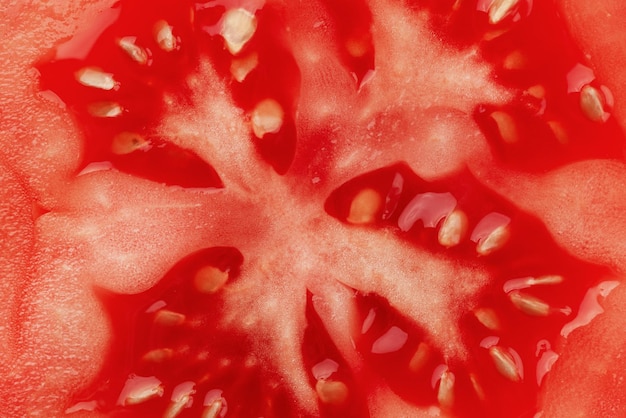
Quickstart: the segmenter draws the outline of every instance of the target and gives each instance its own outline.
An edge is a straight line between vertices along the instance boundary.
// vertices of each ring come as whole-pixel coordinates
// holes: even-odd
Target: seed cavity
[[[161,381],[155,377],[146,377],[134,375],[130,375],[123,388],[118,399],[118,405],[127,406],[140,404],[159,397],[162,397],[164,392],[164,388]]]
[[[343,404],[347,399],[349,394],[349,390],[346,384],[340,381],[336,381],[323,379],[319,379],[316,383],[315,390],[321,402],[325,404],[338,405]]]
[[[197,271],[193,280],[195,288],[202,293],[209,294],[213,294],[222,289],[228,280],[229,276],[228,271],[223,271],[213,266],[204,266]]]
[[[235,80],[241,83],[245,80],[248,75],[258,66],[258,53],[252,53],[244,57],[238,58],[233,59],[231,65],[230,69],[231,73]]]
[[[584,115],[590,120],[596,122],[604,122],[610,117],[610,113],[606,112],[605,105],[606,107],[606,99],[601,91],[590,85],[585,85],[580,92],[580,107]]]
[[[138,133],[128,132],[125,131],[118,134],[113,138],[111,149],[112,152],[117,155],[125,155],[140,150],[144,151],[150,149],[151,145],[147,139]]]
[[[161,309],[156,313],[154,321],[158,324],[162,326],[175,326],[183,324],[187,317],[183,314],[169,310]]]
[[[195,392],[195,382],[185,382],[176,386],[172,392],[171,401],[166,409],[162,418],[177,418],[183,411],[183,410],[192,406],[193,400],[192,396]]]
[[[492,308],[486,308],[478,308],[473,311],[474,315],[480,323],[488,329],[494,331],[501,329],[501,324],[499,319],[496,313]]]
[[[439,230],[438,235],[438,242],[443,246],[449,248],[460,244],[467,234],[469,224],[467,216],[462,210],[456,209],[447,216]]]
[[[424,367],[427,363],[429,359],[430,355],[430,350],[428,346],[424,342],[420,342],[414,354],[411,358],[409,362],[409,370],[415,373],[422,371]]]
[[[508,241],[510,237],[510,218],[502,214],[496,212],[492,212],[479,221],[472,233],[471,240],[477,243],[476,250],[479,255],[486,256],[502,248]]]
[[[511,349],[507,350],[503,346],[495,345],[487,349],[493,361],[498,372],[507,379],[513,382],[520,382],[522,379],[521,360],[517,354]]]
[[[85,86],[108,91],[116,89],[119,85],[112,73],[107,73],[98,68],[92,67],[87,67],[80,70],[75,73],[76,80],[81,84]]]
[[[348,216],[346,219],[348,223],[359,225],[370,224],[375,222],[383,206],[383,198],[379,192],[370,188],[366,188],[357,193],[351,203]]]
[[[510,16],[515,10],[519,3],[519,0],[495,0],[491,5],[488,10],[489,22],[494,25],[499,23],[503,21],[506,17]]]
[[[154,28],[154,38],[156,42],[163,51],[168,52],[173,51],[179,47],[179,41],[174,35],[172,26],[170,26],[168,22],[164,20],[160,20],[155,23]]]
[[[90,104],[87,109],[89,114],[96,117],[107,118],[111,118],[119,116],[122,114],[123,110],[122,106],[118,103],[114,102],[99,102]]]
[[[283,124],[284,118],[284,112],[282,107],[275,99],[265,99],[257,104],[252,113],[252,126],[255,136],[260,139],[269,133],[275,133],[279,132]]]
[[[439,386],[437,394],[437,399],[439,403],[443,408],[450,409],[454,404],[454,391],[455,375],[451,372],[449,370],[445,370],[442,374],[439,382]]]
[[[251,39],[255,33],[257,28],[257,21],[256,16],[245,9],[240,8],[231,9],[225,13],[223,18],[221,34],[224,39],[227,48],[232,55],[237,55]]]
[[[148,63],[149,56],[147,50],[136,44],[136,37],[128,36],[120,39],[117,42],[120,48],[135,62],[141,65],[144,65]]]
[[[511,144],[518,142],[520,136],[516,121],[514,120],[513,116],[504,111],[498,110],[490,114],[491,119],[495,122],[499,134],[501,139],[504,143]]]

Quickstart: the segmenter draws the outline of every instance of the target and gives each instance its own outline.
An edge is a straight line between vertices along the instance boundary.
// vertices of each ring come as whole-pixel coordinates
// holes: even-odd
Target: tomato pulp
[[[18,382],[19,396],[9,384],[1,392],[15,417],[30,413],[127,416],[384,416],[444,414],[455,416],[559,416],[620,416],[622,367],[606,377],[607,365],[620,364],[621,336],[606,337],[605,329],[619,329],[621,260],[618,239],[621,224],[623,140],[619,77],[593,63],[594,39],[569,36],[578,20],[561,18],[559,5],[527,2],[363,2],[294,4],[279,2],[147,2],[126,0],[115,4],[85,3],[80,11],[61,1],[44,10],[46,45],[39,47],[15,35],[8,80],[19,80],[9,93],[3,140],[4,221],[9,325],[3,331],[10,348],[3,353],[7,381]],[[29,33],[20,19],[5,20],[10,33]],[[11,6],[7,17],[36,14],[26,6]],[[594,365],[581,365],[581,344],[592,353]],[[596,387],[571,379],[582,369]],[[20,46],[31,51],[22,58],[14,50]]]

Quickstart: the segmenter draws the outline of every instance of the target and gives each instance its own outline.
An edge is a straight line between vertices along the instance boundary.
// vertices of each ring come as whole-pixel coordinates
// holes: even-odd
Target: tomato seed
[[[89,67],[80,70],[75,74],[77,81],[84,86],[110,91],[118,87],[118,84],[111,73],[107,73],[97,68]]]
[[[231,9],[224,14],[221,33],[227,48],[233,55],[237,55],[251,39],[254,35],[257,29],[257,23],[256,16],[245,9],[241,8]]]

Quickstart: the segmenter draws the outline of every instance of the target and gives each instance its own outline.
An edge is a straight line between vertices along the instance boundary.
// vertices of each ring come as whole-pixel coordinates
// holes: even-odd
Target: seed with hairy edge
[[[130,375],[123,388],[118,399],[118,405],[126,406],[140,404],[149,401],[149,400],[163,396],[164,388],[161,381],[155,377],[146,377],[134,375]]]
[[[356,224],[369,224],[374,222],[382,207],[383,203],[383,199],[379,192],[370,188],[366,188],[357,193],[351,203],[348,216],[346,219],[349,223]]]
[[[448,409],[452,407],[454,403],[454,391],[455,375],[448,370],[447,370],[442,373],[440,380],[437,396],[438,401],[441,406]]]
[[[446,217],[438,232],[438,241],[441,245],[449,248],[458,245],[467,234],[468,226],[468,219],[466,215],[462,210],[456,209]]]
[[[315,390],[320,400],[325,404],[339,405],[343,403],[347,400],[349,394],[349,390],[346,384],[340,381],[336,381],[323,379],[319,379],[316,383]]]
[[[284,112],[282,107],[276,100],[270,99],[265,99],[257,104],[254,109],[251,116],[253,132],[257,138],[263,138],[264,135],[268,133],[275,133],[279,132],[283,124],[284,118]]]
[[[494,346],[490,347],[488,351],[499,373],[506,378],[513,382],[519,382],[522,378],[520,371],[512,355],[504,348],[495,344]]]
[[[580,92],[580,107],[585,116],[589,119],[595,122],[603,122],[607,120],[610,115],[609,113],[605,111],[605,98],[601,91],[590,85],[585,85]]]
[[[256,16],[245,9],[241,8],[227,10],[223,17],[221,34],[225,41],[227,49],[234,55],[238,54],[254,35],[257,28],[257,21]]]
[[[507,112],[498,110],[491,113],[490,116],[496,124],[499,134],[503,142],[510,144],[518,142],[519,138],[519,134],[517,125],[513,117]]]
[[[415,373],[420,372],[426,364],[430,356],[430,350],[428,346],[425,342],[420,342],[414,354],[411,358],[409,362],[409,370]]]
[[[493,331],[498,330],[502,327],[496,313],[493,309],[489,308],[478,308],[473,311],[474,315],[480,323],[488,329]]]
[[[246,78],[258,65],[258,53],[252,53],[244,57],[238,58],[233,59],[231,65],[230,70],[233,77],[239,82],[243,82]]]
[[[520,0],[495,0],[491,5],[488,12],[489,18],[489,22],[492,24],[498,24],[513,12],[518,4]]]
[[[504,69],[509,70],[520,70],[525,68],[528,64],[528,58],[521,50],[516,50],[509,53],[504,59],[502,65]]]
[[[164,309],[161,309],[156,313],[155,318],[155,322],[160,325],[165,326],[173,326],[180,325],[184,323],[186,319],[185,315],[180,313]]]
[[[89,114],[96,117],[108,118],[109,117],[116,117],[122,115],[123,109],[121,105],[115,102],[97,102],[89,105],[87,109]]]
[[[163,418],[175,418],[181,414],[184,409],[190,407],[193,401],[192,395],[195,393],[195,382],[183,382],[175,387],[172,393],[171,401],[164,413]]]
[[[229,277],[228,272],[223,271],[213,266],[204,266],[197,271],[194,277],[194,284],[197,290],[202,293],[213,294],[223,288]]]
[[[111,151],[115,154],[120,155],[124,155],[129,154],[138,150],[146,150],[150,148],[150,142],[140,134],[131,132],[121,132],[114,137],[112,143],[111,147]]]
[[[75,77],[79,83],[85,86],[99,89],[109,91],[118,87],[118,83],[114,78],[113,74],[104,72],[98,68],[92,67],[86,67],[76,72]]]
[[[148,53],[145,49],[140,46],[136,44],[136,37],[130,36],[120,38],[117,42],[121,49],[134,61],[139,64],[143,65],[147,64],[149,58]]]
[[[168,22],[164,20],[160,20],[155,23],[154,28],[154,36],[155,40],[159,46],[163,51],[170,52],[178,48],[178,40],[174,35],[172,26],[170,26]]]

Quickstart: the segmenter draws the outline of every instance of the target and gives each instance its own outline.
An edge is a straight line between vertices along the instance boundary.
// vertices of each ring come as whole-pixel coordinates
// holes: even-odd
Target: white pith
[[[92,300],[91,287],[93,283],[104,284],[118,291],[138,291],[153,283],[180,257],[206,244],[211,234],[211,220],[206,216],[214,206],[208,197],[195,198],[179,191],[164,191],[162,187],[116,173],[99,173],[75,181],[69,177],[77,162],[80,150],[79,139],[66,114],[50,109],[49,102],[24,100],[31,95],[36,76],[20,74],[7,74],[0,81],[4,106],[21,108],[14,116],[1,114],[0,139],[6,147],[2,153],[12,165],[16,165],[35,195],[53,209],[53,213],[38,222],[38,255],[33,267],[34,273],[14,280],[31,282],[19,315],[26,324],[18,342],[21,353],[11,357],[11,387],[0,386],[0,395],[7,413],[26,403],[32,413],[47,417],[61,416],[60,409],[69,393],[95,374],[109,332],[100,306]],[[449,130],[444,120],[438,125],[435,116],[445,118],[459,113],[445,108],[444,101],[435,101],[444,109],[416,116],[415,137],[407,139],[415,155],[412,166],[420,174],[433,177],[454,170],[487,149],[478,135],[461,124],[459,130]],[[579,221],[588,217],[583,203],[564,219],[562,210],[557,209],[548,192],[539,202],[524,202],[538,213],[550,213],[549,225],[570,248],[579,249],[587,256],[623,267],[623,248],[611,238],[625,230],[615,204],[610,216],[592,220],[599,229]],[[46,15],[48,23],[21,21],[9,33],[21,34],[12,46],[27,52],[18,68],[25,68],[54,42],[43,29],[53,27],[65,36],[73,32]],[[353,122],[359,133],[348,140],[347,135],[353,128],[342,124],[343,116],[333,119],[339,127],[337,141],[344,139],[352,146],[364,137],[376,142],[377,135],[393,137],[394,110],[401,110],[408,103],[383,103],[379,106],[386,111],[382,117],[358,118]],[[624,185],[615,188],[614,178],[624,178],[622,168],[598,163],[592,166],[592,176],[567,183],[567,172],[541,182],[546,191],[560,190],[565,183],[575,191],[580,184],[588,185],[599,179],[602,184],[598,199],[607,197],[603,191],[613,190],[611,197],[620,202]],[[313,89],[303,92],[303,119],[313,128],[323,119],[321,113],[307,120],[314,109],[341,110],[340,115],[350,114],[353,109],[342,109],[341,103],[357,103],[345,88],[335,98],[325,97]],[[387,158],[371,158],[372,147],[361,153],[341,153],[344,163],[337,178],[346,180],[364,170],[377,167],[378,162],[389,162],[404,154],[403,147],[391,148]],[[383,388],[371,396],[374,416],[418,416],[414,408],[402,403],[388,389]],[[50,2],[50,10],[73,21],[85,11],[84,2],[60,2]],[[196,131],[178,139],[211,160],[217,152],[199,143],[205,137]],[[321,90],[332,91],[341,67],[334,61],[318,71],[330,69]],[[244,177],[249,161],[259,160],[253,155],[248,162],[231,159],[238,167],[230,172],[231,177]],[[222,127],[230,132],[229,140],[238,143],[238,135],[245,131],[239,124]],[[329,305],[343,306],[342,292],[326,293]],[[484,72],[476,90],[491,88]],[[423,82],[428,96],[435,90],[426,77]],[[480,94],[471,94],[467,96],[468,107]],[[33,48],[41,39],[48,40],[38,51]],[[154,196],[154,204],[144,204],[145,196]],[[588,229],[602,231],[589,239]],[[109,190],[98,197],[92,189]],[[64,241],[61,235],[70,230],[75,231]],[[195,118],[189,117],[178,123],[191,124]],[[392,13],[401,14],[400,7],[391,6]],[[438,132],[427,139],[419,133]],[[437,156],[446,158],[438,164],[432,162]],[[11,239],[12,250],[22,244]],[[91,4],[89,14],[101,6]],[[350,86],[347,76],[340,87]],[[32,126],[40,126],[39,132],[31,133]],[[598,364],[598,369],[607,370],[607,364]],[[381,11],[385,2],[376,2]],[[70,197],[65,196],[69,182]],[[233,116],[229,122],[241,122]],[[305,74],[305,81],[315,77]],[[318,177],[312,172],[310,181]],[[3,214],[0,219],[4,223],[7,219]]]

